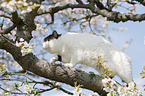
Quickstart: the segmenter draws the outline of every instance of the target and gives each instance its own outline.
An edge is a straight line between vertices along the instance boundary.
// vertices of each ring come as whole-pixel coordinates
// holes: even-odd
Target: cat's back
[[[66,42],[80,44],[84,45],[83,44],[91,45],[94,44],[96,45],[98,43],[110,43],[108,41],[103,38],[99,36],[87,33],[79,33],[69,32],[65,34],[64,34],[61,36],[63,41]]]
[[[100,53],[107,52],[113,52],[113,53],[117,51],[120,51],[121,53],[121,49],[118,47],[114,45],[108,41],[106,40],[102,37],[95,35],[87,33],[77,33],[69,32],[65,34],[64,33],[61,37],[61,40],[59,41],[63,42],[60,44],[64,47],[66,47],[70,49],[68,50],[72,50],[72,49],[76,51],[76,50],[88,52],[90,53],[91,52],[94,54],[98,54],[99,51]]]

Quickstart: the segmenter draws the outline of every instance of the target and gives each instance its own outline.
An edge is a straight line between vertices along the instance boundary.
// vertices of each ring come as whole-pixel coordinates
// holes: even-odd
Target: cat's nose
[[[46,46],[45,41],[42,45],[42,46],[44,50]]]
[[[43,42],[42,46],[44,50],[45,49],[49,48],[49,42],[47,41],[48,42]]]

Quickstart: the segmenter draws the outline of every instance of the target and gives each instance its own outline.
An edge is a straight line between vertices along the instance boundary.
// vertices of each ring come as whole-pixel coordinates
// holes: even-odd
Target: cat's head
[[[48,35],[45,39],[44,37],[43,48],[44,49],[48,51],[48,52],[53,54],[54,53],[54,49],[56,48],[53,48],[57,45],[55,43],[57,39],[62,35],[60,34],[58,34],[55,30],[51,33],[53,34]]]
[[[48,35],[45,39],[44,37],[44,42],[49,41],[54,39],[58,39],[61,35],[62,34],[59,34],[54,30],[52,34]]]

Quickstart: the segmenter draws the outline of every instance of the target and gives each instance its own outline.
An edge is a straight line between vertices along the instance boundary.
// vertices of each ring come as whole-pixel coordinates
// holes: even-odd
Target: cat
[[[97,66],[97,60],[95,60],[96,57],[97,59],[100,55],[102,59],[106,61],[106,66],[110,69],[112,69],[114,75],[118,75],[121,79],[127,83],[129,83],[133,81],[132,72],[131,60],[129,56],[126,54],[119,48],[103,38],[102,37],[87,33],[78,33],[70,32],[63,34],[58,34],[54,29],[53,33],[45,38],[43,44],[43,48],[47,51],[52,54],[57,54],[50,59],[50,63],[54,63],[56,61],[60,61],[67,64],[64,65],[66,66],[73,67],[77,64],[82,64],[87,65],[91,67],[96,69],[98,72],[102,72],[101,71]]]

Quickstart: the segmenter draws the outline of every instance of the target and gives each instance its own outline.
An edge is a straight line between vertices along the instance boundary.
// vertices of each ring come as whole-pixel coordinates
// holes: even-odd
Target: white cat
[[[53,54],[58,54],[56,55],[50,59],[51,64],[52,63],[56,61],[60,61],[68,64],[64,64],[71,67],[73,67],[77,64],[82,64],[87,65],[94,68],[99,72],[100,72],[100,70],[97,66],[97,61],[93,59],[95,58],[98,58],[98,56],[102,56],[100,57],[107,62],[106,66],[111,69],[112,69],[114,74],[119,76],[122,80],[128,83],[133,81],[132,72],[131,60],[128,55],[127,55],[119,48],[114,45],[103,38],[95,35],[84,33],[73,33],[69,32],[65,34],[59,34],[55,31],[53,31],[53,33],[45,38],[44,40],[43,47],[46,50],[50,53]]]

